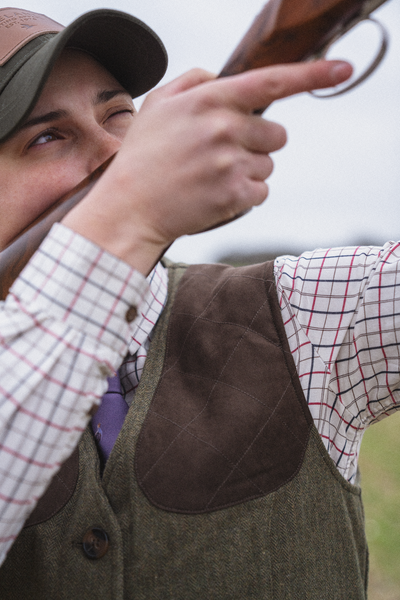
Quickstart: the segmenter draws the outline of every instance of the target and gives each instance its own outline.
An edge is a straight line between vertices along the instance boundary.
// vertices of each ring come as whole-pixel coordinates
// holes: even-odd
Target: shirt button
[[[85,533],[83,540],[83,549],[87,557],[91,559],[98,559],[102,557],[107,553],[109,545],[108,537],[106,533],[103,529],[97,527],[93,527]]]
[[[125,317],[127,322],[129,323],[133,321],[135,319],[137,315],[137,311],[135,307],[133,306],[131,306],[127,311]]]

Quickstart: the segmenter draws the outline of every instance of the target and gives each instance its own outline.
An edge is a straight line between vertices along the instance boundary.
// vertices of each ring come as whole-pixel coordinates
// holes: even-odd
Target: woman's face
[[[14,237],[61,196],[69,191],[118,150],[135,113],[134,105],[129,95],[108,71],[90,56],[77,50],[66,50],[57,61],[37,103],[32,112],[15,134],[0,146],[0,165],[1,181],[0,204],[0,249],[4,248]]]

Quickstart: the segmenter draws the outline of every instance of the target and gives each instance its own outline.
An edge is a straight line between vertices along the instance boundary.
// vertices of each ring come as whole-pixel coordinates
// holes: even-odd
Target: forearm
[[[130,268],[64,228],[59,228],[57,237],[51,234],[14,285],[6,302],[2,304],[0,314],[0,553],[2,559],[35,503],[42,494],[54,473],[75,447],[89,418],[89,412],[94,404],[98,404],[106,386],[106,377],[118,368],[127,351],[130,340],[130,326],[125,317],[127,310],[133,305],[138,305],[147,287],[145,280]]]

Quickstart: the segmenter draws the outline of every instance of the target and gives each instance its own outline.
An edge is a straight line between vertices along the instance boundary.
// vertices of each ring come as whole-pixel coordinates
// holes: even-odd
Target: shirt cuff
[[[149,288],[145,277],[127,264],[63,225],[58,223],[54,225],[38,250],[10,289],[11,297],[24,307],[35,320],[42,322],[46,319],[56,319],[91,336],[102,343],[112,347],[123,356],[126,352],[131,338],[130,323]]]

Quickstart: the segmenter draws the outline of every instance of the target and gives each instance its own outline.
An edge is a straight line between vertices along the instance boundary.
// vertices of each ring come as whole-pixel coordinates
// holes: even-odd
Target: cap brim
[[[101,63],[134,98],[146,93],[158,83],[165,73],[167,66],[167,53],[160,39],[149,27],[138,19],[126,13],[109,9],[101,9],[86,13],[77,19],[40,48],[16,73],[0,96],[0,140],[4,140],[16,130],[23,120],[32,110],[39,96],[55,62],[64,48],[71,47],[88,52]]]

